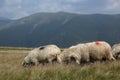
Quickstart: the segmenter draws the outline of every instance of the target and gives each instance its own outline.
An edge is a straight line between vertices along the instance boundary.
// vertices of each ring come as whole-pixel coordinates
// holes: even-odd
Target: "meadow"
[[[36,67],[32,67],[24,68],[21,64],[24,58],[27,54],[27,52],[31,50],[31,48],[14,48],[0,47],[0,80],[120,80],[120,61],[107,61],[100,63],[99,62],[94,64],[86,65],[83,66],[71,64],[67,65],[62,65],[58,64],[50,65],[50,64],[43,66],[44,65],[40,65]]]

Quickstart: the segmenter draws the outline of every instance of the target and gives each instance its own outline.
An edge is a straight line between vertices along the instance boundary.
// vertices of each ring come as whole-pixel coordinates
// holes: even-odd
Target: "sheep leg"
[[[57,59],[58,63],[62,64],[62,61],[60,57],[57,57]]]
[[[49,58],[48,61],[51,65],[52,63],[52,58]]]
[[[35,65],[36,66],[40,65],[39,64],[38,60],[36,59],[32,59],[32,61]]]
[[[39,64],[39,62],[37,60],[35,63],[35,66],[38,66]]]
[[[109,56],[107,56],[108,60],[112,60],[115,61],[116,60],[113,56],[111,52],[107,52],[105,53]]]
[[[80,64],[81,60],[80,62],[81,58],[80,56],[78,57],[79,56],[75,56],[76,63],[79,64]]]
[[[75,63],[80,64],[80,61],[78,60],[75,61],[77,62]]]

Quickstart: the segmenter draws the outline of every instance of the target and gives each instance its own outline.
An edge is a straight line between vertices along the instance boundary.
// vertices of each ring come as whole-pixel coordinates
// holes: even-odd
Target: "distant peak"
[[[62,14],[64,13],[68,13],[67,12],[59,11],[61,12],[56,12]]]

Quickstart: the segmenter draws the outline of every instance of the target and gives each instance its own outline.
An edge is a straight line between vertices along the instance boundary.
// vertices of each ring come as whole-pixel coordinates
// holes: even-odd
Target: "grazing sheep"
[[[62,63],[66,61],[69,62],[72,60],[75,60],[77,64],[80,64],[82,62],[88,62],[89,60],[89,54],[87,46],[84,44],[78,44],[80,45],[73,46],[67,49],[66,49],[57,56],[57,61],[62,64]]]
[[[88,46],[89,50],[90,59],[91,61],[100,60],[106,59],[109,60],[115,60],[115,59],[112,54],[112,48],[111,47],[107,42],[103,41],[98,41],[94,42],[90,42],[85,44]]]
[[[114,44],[112,47],[113,55],[116,59],[120,59],[120,43],[118,44]]]
[[[36,67],[39,63],[43,63],[47,62],[52,63],[52,61],[56,58],[57,54],[58,54],[62,51],[55,45],[45,45],[47,46],[42,46],[34,49],[28,53],[28,54],[24,59],[23,64],[22,62],[23,66],[36,65]]]
[[[72,53],[73,55],[75,50],[73,49],[71,49],[67,48],[69,49],[64,49],[64,51],[63,51],[59,54],[57,55],[57,59],[58,63],[63,64],[64,63],[68,63],[69,59],[69,57]]]

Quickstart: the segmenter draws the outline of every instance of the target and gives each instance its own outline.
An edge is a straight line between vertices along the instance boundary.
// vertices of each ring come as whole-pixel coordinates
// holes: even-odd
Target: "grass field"
[[[57,64],[53,65],[47,65],[43,66],[41,65],[37,67],[26,68],[22,67],[21,63],[24,58],[27,54],[22,52],[25,50],[32,50],[30,49],[19,49],[15,48],[8,50],[4,48],[5,51],[4,52],[0,52],[0,80],[120,80],[120,61],[108,62],[110,61],[99,63],[88,65],[83,66],[77,65],[61,65]],[[14,52],[10,52],[10,50],[11,50],[19,51],[19,53]],[[4,51],[1,49],[0,49],[0,50]],[[9,54],[8,52],[9,51]]]

